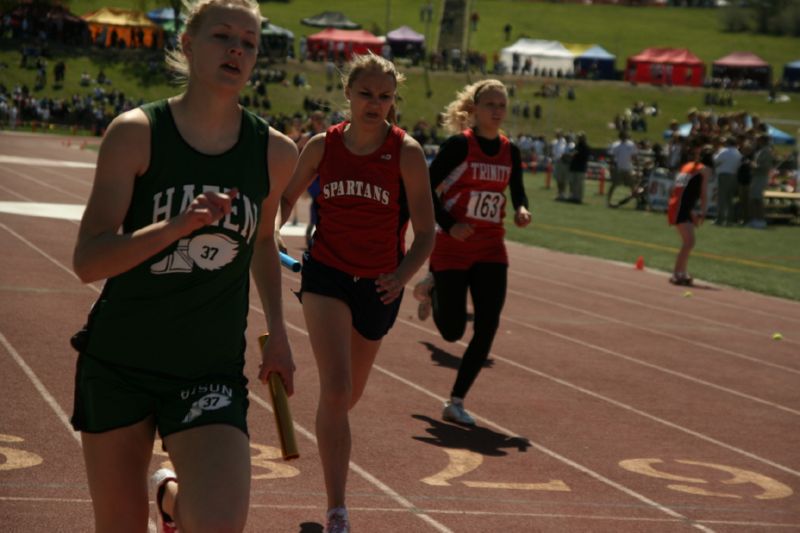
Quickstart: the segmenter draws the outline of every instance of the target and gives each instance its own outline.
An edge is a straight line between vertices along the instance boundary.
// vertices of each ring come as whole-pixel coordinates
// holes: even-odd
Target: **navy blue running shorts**
[[[302,300],[302,293],[308,292],[338,299],[349,306],[352,317],[352,324],[356,331],[366,339],[375,341],[383,338],[393,326],[399,311],[402,295],[389,304],[383,303],[377,290],[376,279],[355,277],[311,258],[308,252],[303,255],[303,263],[301,287],[298,297]]]

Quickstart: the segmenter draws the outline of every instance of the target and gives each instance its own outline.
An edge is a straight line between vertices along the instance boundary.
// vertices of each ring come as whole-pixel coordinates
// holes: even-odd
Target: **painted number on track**
[[[694,495],[741,499],[742,495],[720,490],[710,490],[698,485],[707,485],[716,481],[710,481],[703,477],[690,477],[673,474],[657,469],[655,465],[659,465],[664,462],[660,459],[648,458],[623,460],[618,464],[626,470],[647,476],[674,482],[667,485],[669,489]],[[702,469],[711,469],[729,474],[729,478],[715,482],[722,485],[754,485],[762,491],[752,496],[756,499],[763,500],[786,498],[794,493],[791,488],[773,479],[758,473],[729,466],[697,461],[685,460],[675,460],[676,463],[698,467]],[[702,475],[708,475],[707,471]]]
[[[255,451],[251,456],[251,463],[253,470],[252,479],[276,479],[297,477],[300,473],[298,469],[283,462],[281,450],[275,447],[250,442],[250,447]],[[168,457],[168,454],[162,450],[161,441],[157,440],[154,445],[154,454],[159,456]],[[169,460],[162,462],[161,467],[174,468]],[[260,469],[268,470],[264,474]]]
[[[0,446],[0,471],[5,471],[32,467],[41,464],[43,461],[42,457],[34,453],[9,447]],[[16,436],[0,434],[0,443],[19,443],[24,442],[24,439]]]
[[[441,471],[431,476],[421,479],[423,483],[434,486],[451,486],[450,481],[463,476],[478,468],[483,463],[483,455],[469,450],[444,448],[443,450],[448,456],[448,465]],[[461,481],[465,485],[472,488],[520,490],[557,491],[570,491],[569,487],[561,480],[552,480],[544,483],[517,483],[499,482]]]

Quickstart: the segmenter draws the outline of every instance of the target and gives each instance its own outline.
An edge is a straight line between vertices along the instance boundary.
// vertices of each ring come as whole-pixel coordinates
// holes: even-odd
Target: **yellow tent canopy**
[[[108,47],[126,46],[130,48],[143,47],[157,48],[163,46],[163,30],[157,25],[148,19],[144,13],[131,10],[115,8],[102,8],[81,17],[88,23],[93,43]]]
[[[569,43],[568,43],[562,43],[567,50],[575,55],[576,57],[581,55],[591,48],[595,46],[594,44]]]

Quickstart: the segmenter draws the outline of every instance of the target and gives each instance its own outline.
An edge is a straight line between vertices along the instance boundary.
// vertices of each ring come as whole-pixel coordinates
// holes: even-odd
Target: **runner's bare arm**
[[[262,363],[259,373],[259,379],[265,384],[271,371],[277,373],[282,377],[288,395],[293,394],[293,378],[294,366],[282,310],[282,291],[280,263],[275,235],[275,223],[281,197],[294,170],[297,159],[297,149],[294,142],[284,135],[271,128],[268,155],[268,165],[270,181],[270,189],[269,194],[262,204],[258,234],[255,241],[251,269],[266,317],[269,338],[262,350]]]
[[[198,228],[216,221],[230,212],[232,198],[237,193],[227,194],[208,193],[198,196],[184,213],[171,219],[154,223],[127,234],[119,231],[130,204],[135,180],[147,170],[150,158],[150,124],[140,108],[123,113],[112,122],[101,145],[92,191],[82,219],[73,256],[73,268],[82,281],[90,282],[114,276],[129,270],[177,240]]]
[[[318,168],[323,156],[325,147],[325,133],[320,133],[311,138],[306,144],[297,162],[296,167],[289,183],[283,193],[281,200],[280,210],[281,218],[281,225],[286,222],[291,214],[292,208],[299,198],[307,189],[309,185],[317,174]]]
[[[409,136],[405,136],[401,152],[400,161],[401,174],[406,193],[411,224],[413,229],[414,237],[407,253],[394,273],[388,273],[379,277],[377,283],[379,291],[383,293],[381,298],[384,303],[389,303],[399,296],[401,290],[425,262],[433,248],[435,235],[434,214],[428,170],[423,151],[418,142]]]

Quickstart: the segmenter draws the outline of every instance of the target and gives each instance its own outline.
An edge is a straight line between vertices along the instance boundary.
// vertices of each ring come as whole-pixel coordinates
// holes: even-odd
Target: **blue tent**
[[[615,63],[616,57],[599,45],[595,45],[588,49],[574,59],[575,72],[580,74],[583,77],[598,79],[615,79]]]
[[[152,21],[159,24],[162,24],[166,22],[175,20],[175,13],[172,7],[164,7],[151,10],[147,12],[147,17]],[[185,15],[182,15],[181,18],[185,20]]]
[[[175,13],[172,7],[164,7],[151,10],[147,12],[147,18],[162,27],[163,30],[170,33],[174,33],[176,29]],[[187,18],[186,14],[182,12],[179,17],[181,25],[184,25]]]
[[[767,131],[772,140],[773,144],[794,145],[796,142],[795,138],[785,132],[767,124]],[[687,137],[691,130],[691,123],[683,123],[678,129],[678,134],[682,137]],[[668,141],[672,134],[670,129],[665,130],[663,136]],[[749,122],[749,116],[748,118],[748,124]]]
[[[799,60],[784,64],[783,79],[784,83],[788,85],[795,84],[800,82],[800,60]]]

